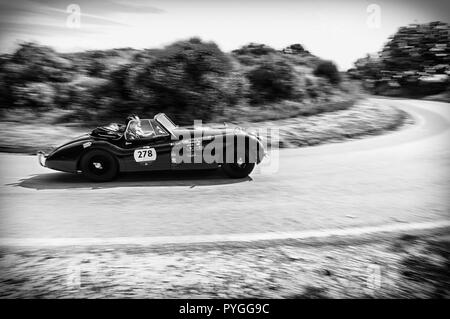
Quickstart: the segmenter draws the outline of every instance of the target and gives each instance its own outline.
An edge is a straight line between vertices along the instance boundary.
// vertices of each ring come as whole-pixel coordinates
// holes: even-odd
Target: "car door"
[[[171,160],[171,144],[170,135],[165,132],[159,130],[158,127],[155,131],[154,123],[151,123],[151,120],[140,120],[141,130],[142,134],[149,134],[149,136],[132,136],[129,131],[129,127],[127,127],[124,144],[124,148],[126,151],[126,156],[123,157],[121,163],[121,171],[141,171],[164,170],[170,170]]]

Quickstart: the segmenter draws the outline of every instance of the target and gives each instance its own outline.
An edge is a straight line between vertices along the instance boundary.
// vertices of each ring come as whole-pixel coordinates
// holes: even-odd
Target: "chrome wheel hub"
[[[98,162],[93,162],[93,164],[96,169],[101,169],[99,170],[103,169],[102,163]]]

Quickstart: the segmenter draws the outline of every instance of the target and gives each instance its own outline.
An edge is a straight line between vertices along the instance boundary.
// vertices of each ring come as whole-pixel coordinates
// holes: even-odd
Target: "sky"
[[[450,22],[450,1],[446,0],[285,0],[88,0],[0,0],[0,52],[13,52],[21,42],[31,41],[50,46],[61,52],[130,47],[141,49],[146,48],[162,47],[175,41],[197,36],[207,41],[215,41],[223,51],[231,51],[251,42],[264,43],[279,50],[293,43],[299,43],[312,53],[322,58],[334,61],[342,71],[350,68],[355,60],[368,54],[378,52],[389,38],[399,27],[412,23],[424,23],[434,21]]]

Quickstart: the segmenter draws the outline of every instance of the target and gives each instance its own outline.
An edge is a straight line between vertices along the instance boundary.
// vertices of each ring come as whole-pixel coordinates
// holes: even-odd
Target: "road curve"
[[[258,168],[248,179],[231,180],[216,172],[201,172],[136,174],[126,175],[114,182],[99,184],[88,183],[79,176],[51,171],[38,165],[35,157],[11,154],[0,154],[0,238],[91,238],[187,236],[292,232],[337,228],[376,226],[402,222],[411,223],[450,220],[449,200],[450,152],[448,145],[450,138],[450,104],[429,101],[384,99],[379,101],[402,109],[414,117],[415,124],[397,132],[353,141],[306,148],[280,150],[279,167],[277,173],[268,173]]]

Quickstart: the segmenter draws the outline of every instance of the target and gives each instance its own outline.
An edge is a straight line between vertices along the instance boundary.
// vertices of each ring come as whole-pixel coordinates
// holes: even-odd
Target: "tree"
[[[450,63],[450,28],[449,23],[437,22],[422,24],[413,24],[400,28],[389,40],[376,57],[359,59],[355,64],[355,69],[349,70],[352,77],[363,79],[367,86],[373,90],[380,91],[400,87],[402,93],[408,95],[420,95],[435,94],[446,89],[449,85]]]
[[[450,39],[449,35],[450,29],[448,23],[436,22],[432,22],[428,24],[413,24],[405,27],[401,27],[397,32],[384,47],[381,53],[386,69],[393,71],[407,71],[411,70],[420,71],[424,71],[437,65],[450,64]]]

